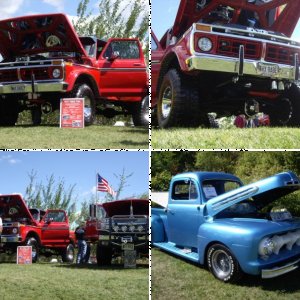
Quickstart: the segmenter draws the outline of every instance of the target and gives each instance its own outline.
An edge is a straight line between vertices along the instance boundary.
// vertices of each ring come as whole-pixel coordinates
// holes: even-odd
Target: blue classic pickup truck
[[[237,281],[243,273],[259,275],[263,278],[272,278],[289,272],[299,267],[300,263],[300,218],[295,218],[285,209],[274,209],[267,213],[260,212],[262,208],[279,198],[300,189],[300,180],[293,172],[280,173],[268,178],[244,186],[239,178],[231,174],[212,172],[191,172],[177,175],[172,178],[166,208],[152,208],[151,223],[152,245],[194,262],[207,266],[216,278],[225,282]],[[151,196],[154,202],[155,192]]]

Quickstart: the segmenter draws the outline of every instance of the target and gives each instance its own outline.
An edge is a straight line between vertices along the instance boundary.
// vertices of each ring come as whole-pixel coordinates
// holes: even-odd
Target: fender
[[[160,214],[163,214],[163,210],[161,209],[157,209],[153,208],[152,210],[151,221],[151,241],[152,243],[163,242],[167,242],[167,232],[165,226],[166,220],[166,216]],[[165,219],[165,223],[164,221],[163,219]]]

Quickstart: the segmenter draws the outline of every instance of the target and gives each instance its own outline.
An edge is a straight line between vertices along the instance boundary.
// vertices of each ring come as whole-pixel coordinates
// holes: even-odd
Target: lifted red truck
[[[270,118],[271,125],[300,126],[300,95],[298,85],[299,81],[299,65],[300,43],[289,38],[292,34],[300,15],[300,0],[242,0],[238,1],[226,0],[181,0],[173,27],[167,31],[160,41],[152,34],[151,48],[152,52],[151,60],[152,92],[152,124],[162,127],[182,126],[195,127],[200,125],[209,126],[209,120],[208,113],[214,112],[219,117],[244,114],[250,118],[260,112],[267,114]]]
[[[90,216],[86,226],[86,235],[89,242],[97,244],[96,256],[97,258],[97,264],[101,266],[111,264],[113,258],[123,256],[124,251],[136,251],[136,255],[143,255],[147,256],[149,253],[149,201],[144,199],[127,199],[100,204],[94,204],[90,206]]]
[[[140,42],[136,39],[127,39],[111,38],[106,41],[91,36],[79,37],[65,14],[49,14],[45,15],[26,16],[0,21],[0,53],[3,59],[0,65],[0,125],[10,126],[16,123],[20,111],[31,108],[33,124],[41,124],[41,113],[47,114],[59,108],[60,98],[77,97],[85,99],[85,124],[88,125],[93,123],[97,111],[110,118],[118,114],[132,114],[134,125],[148,125],[148,78],[147,67]],[[115,107],[122,108],[116,111]]]
[[[31,208],[29,209],[21,196],[17,194],[11,195],[0,195],[0,215],[3,221],[3,229],[0,242],[0,252],[6,252],[13,253],[17,247],[23,245],[32,246],[32,258],[33,262],[37,262],[41,250],[48,254],[52,251],[60,254],[62,258],[63,262],[73,262],[74,258],[75,235],[73,231],[70,230],[67,213],[63,210],[49,210],[45,211],[38,209]]]

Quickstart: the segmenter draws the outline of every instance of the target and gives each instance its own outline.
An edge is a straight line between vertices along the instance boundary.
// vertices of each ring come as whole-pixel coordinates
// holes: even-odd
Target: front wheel
[[[198,90],[193,83],[194,79],[186,76],[175,69],[170,69],[165,75],[159,89],[159,92],[157,104],[157,119],[159,127],[164,128],[172,127],[176,126],[181,127],[197,127],[201,124],[207,125],[208,121],[206,113],[200,111],[199,98],[199,94]]]
[[[149,125],[149,96],[147,96],[143,98],[141,102],[135,103],[134,102],[134,106],[132,110],[132,116],[133,122],[135,126],[141,126],[148,127]]]
[[[0,126],[14,126],[16,123],[18,119],[18,104],[17,99],[16,99],[12,97],[8,97],[4,99],[0,99]]]
[[[92,125],[95,119],[96,110],[95,103],[95,97],[93,92],[91,88],[86,84],[81,83],[75,85],[72,92],[70,96],[72,98],[84,98],[84,118],[85,126],[87,126]]]
[[[74,261],[75,253],[74,245],[73,244],[69,244],[62,252],[62,256],[61,254],[62,260],[63,262],[72,263]]]
[[[112,252],[111,248],[107,247],[104,247],[98,244],[96,253],[97,261],[98,266],[106,266],[111,265],[112,256]]]
[[[218,279],[224,282],[234,282],[241,278],[242,272],[238,262],[234,256],[233,256],[228,248],[220,244],[214,244],[208,249],[207,256],[207,264],[212,274]]]
[[[35,263],[38,261],[39,255],[39,246],[37,240],[33,237],[31,237],[27,239],[25,243],[26,246],[31,246],[32,248],[32,262]]]

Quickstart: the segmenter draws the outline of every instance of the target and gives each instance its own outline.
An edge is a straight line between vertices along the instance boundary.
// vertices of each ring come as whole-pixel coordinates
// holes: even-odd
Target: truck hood
[[[206,206],[207,215],[212,217],[229,207],[235,204],[247,199],[252,198],[257,207],[261,208],[278,199],[296,190],[300,190],[300,180],[294,173],[290,172],[283,172],[275,175],[250,184],[244,186],[210,199],[207,203]]]
[[[22,195],[15,194],[13,195],[0,195],[0,215],[3,221],[12,222],[17,222],[22,221],[25,219],[30,222],[35,223],[35,222],[26,204],[21,196]]]
[[[103,202],[102,206],[105,210],[109,218],[110,217],[117,215],[130,215],[131,211],[130,207],[132,206],[132,211],[133,215],[149,215],[149,200],[143,199],[128,199],[124,200],[121,200],[104,203]]]
[[[300,14],[299,5],[300,7],[300,0],[258,0],[254,3],[249,3],[255,1],[241,0],[238,1],[234,0],[181,0],[173,27],[172,31],[172,35],[178,37],[182,35],[186,30],[190,28],[192,24],[210,17],[215,10],[220,6],[233,8],[233,16],[228,24],[240,24],[240,18],[241,12],[249,12],[256,15],[259,19],[259,28],[265,30],[283,33],[287,36],[291,36],[297,24]],[[271,15],[275,18],[275,21],[270,21]]]
[[[75,52],[86,56],[86,53],[72,25],[66,15],[62,14],[48,14],[46,15],[24,16],[0,21],[0,52],[4,58],[41,53],[54,52]]]

